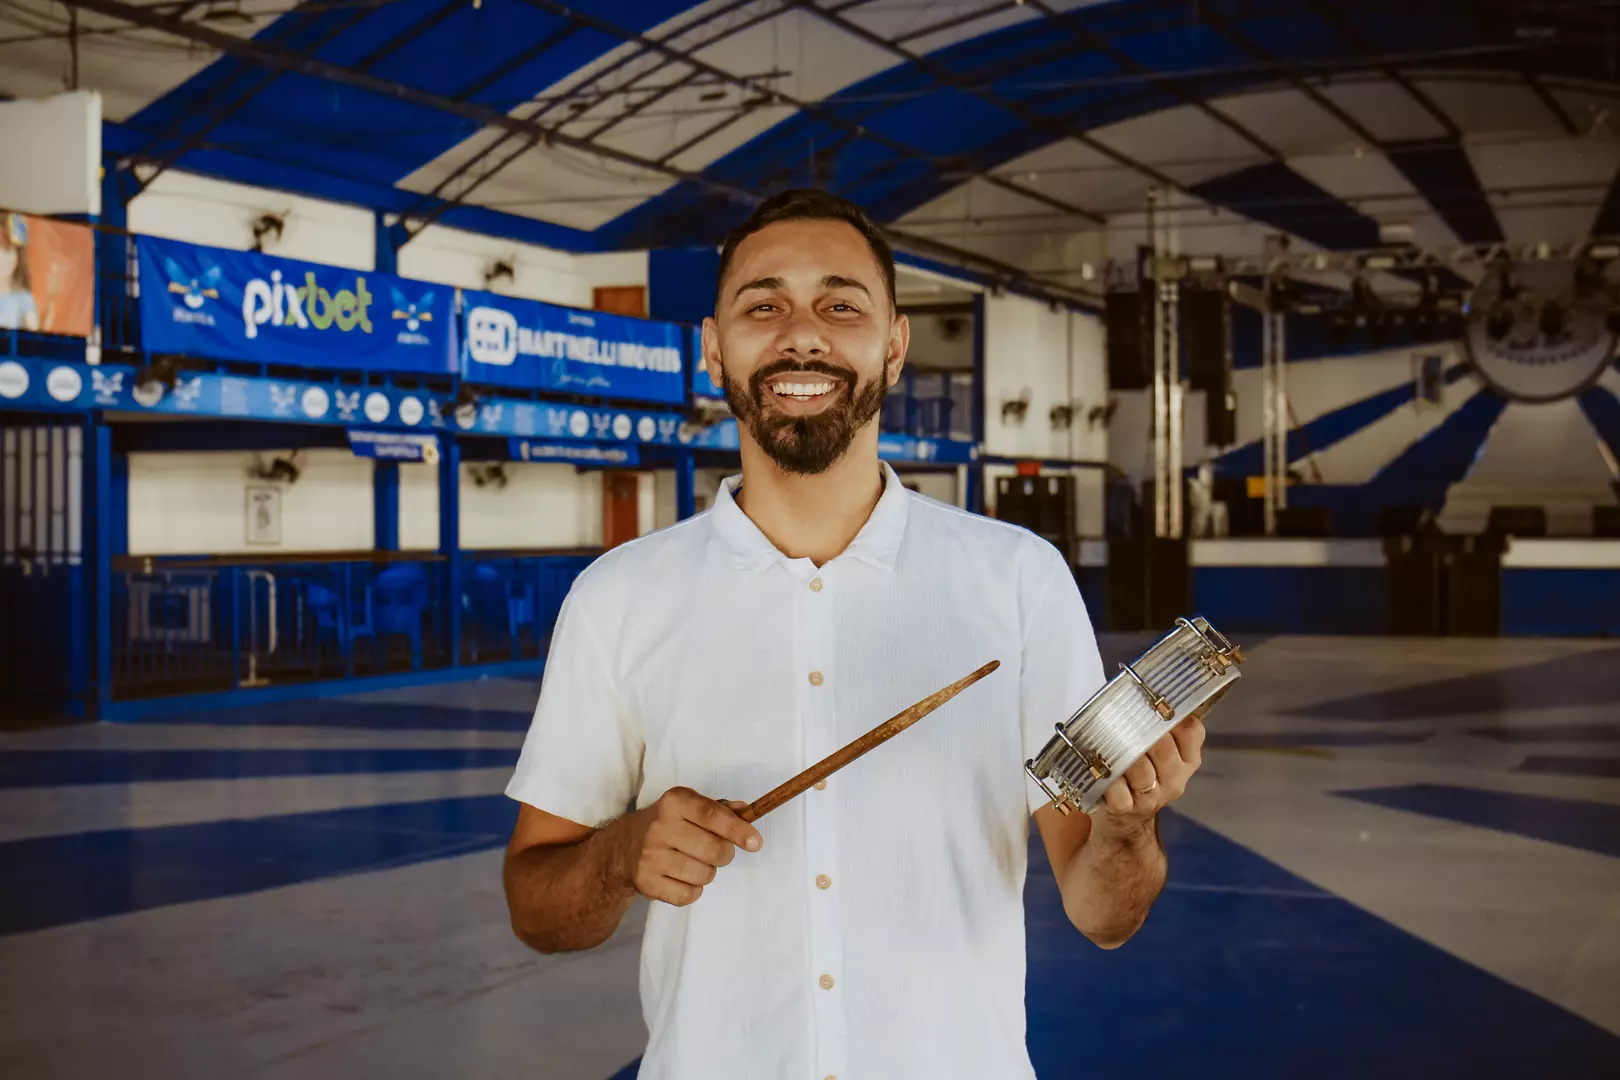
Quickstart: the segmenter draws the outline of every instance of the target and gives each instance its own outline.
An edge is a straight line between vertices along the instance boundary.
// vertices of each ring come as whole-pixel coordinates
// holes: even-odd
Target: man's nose
[[[825,356],[830,350],[829,344],[818,321],[808,312],[797,312],[781,325],[776,344],[782,354],[805,358]]]

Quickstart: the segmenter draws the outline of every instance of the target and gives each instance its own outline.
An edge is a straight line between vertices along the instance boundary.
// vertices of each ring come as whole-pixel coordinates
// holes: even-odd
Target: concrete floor
[[[1037,842],[1028,887],[1030,1048],[1042,1077],[1151,1076],[1173,1067],[1241,1077],[1620,1077],[1620,648],[1606,643],[1278,638],[1252,644],[1244,681],[1213,716],[1206,768],[1165,826],[1172,881],[1145,928],[1125,949],[1102,954],[1068,927]],[[68,728],[0,737],[0,1075],[35,1078],[351,1077],[628,1079],[645,1038],[635,991],[640,909],[609,944],[589,954],[537,957],[510,937],[499,882],[500,851],[515,810],[502,795],[537,686],[515,681],[482,681],[134,725]],[[1138,642],[1110,638],[1107,651],[1128,659]]]

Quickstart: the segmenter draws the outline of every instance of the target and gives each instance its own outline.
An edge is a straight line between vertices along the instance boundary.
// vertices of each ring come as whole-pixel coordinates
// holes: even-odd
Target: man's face
[[[879,262],[859,232],[847,223],[831,221],[791,221],[770,225],[745,239],[738,247],[722,284],[715,319],[704,320],[704,360],[742,428],[784,472],[811,475],[823,472],[841,458],[860,431],[875,420],[888,389],[898,380],[909,336],[907,319],[892,312]]]

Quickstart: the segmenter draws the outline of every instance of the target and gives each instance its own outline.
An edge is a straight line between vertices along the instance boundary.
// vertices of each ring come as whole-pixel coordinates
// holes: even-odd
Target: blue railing
[[[451,665],[449,618],[459,617],[462,640],[460,664],[473,665],[541,657],[564,595],[590,556],[560,555],[510,555],[493,557],[464,553],[458,606],[447,604],[449,563],[438,555],[246,562],[219,560],[121,560],[112,585],[113,696],[123,698],[202,692],[445,668]]]

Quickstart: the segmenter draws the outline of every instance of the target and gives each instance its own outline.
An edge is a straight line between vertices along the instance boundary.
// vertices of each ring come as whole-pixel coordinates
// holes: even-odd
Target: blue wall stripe
[[[1620,1075],[1620,1040],[1588,1021],[1424,942],[1171,810],[1159,816],[1170,868],[1168,884],[1141,930],[1118,951],[1099,951],[1070,925],[1041,843],[1032,842],[1025,896],[1027,948],[1027,1042],[1037,1076],[1045,1078],[1201,1074],[1223,1077],[1295,1077],[1307,1073],[1316,1080],[1413,1079],[1437,1075],[1483,1077]],[[1479,1039],[1480,1017],[1514,1017],[1515,1039]],[[611,1080],[634,1080],[638,1064],[632,1061]],[[1075,987],[1107,987],[1077,1003]]]
[[[1511,568],[1502,572],[1501,633],[1510,636],[1620,636],[1620,569],[1579,569]]]
[[[1432,784],[1419,784],[1406,786],[1339,791],[1333,794],[1381,806],[1613,856],[1620,856],[1620,805]]]
[[[1382,392],[1322,414],[1288,433],[1287,450],[1290,462],[1303,458],[1309,451],[1321,451],[1358,432],[1414,400],[1416,387],[1410,380]],[[1213,463],[1218,475],[1241,476],[1260,476],[1263,470],[1264,452],[1262,441],[1258,439],[1218,456]],[[1471,370],[1471,365],[1465,362],[1453,365],[1443,375],[1445,385],[1454,384]]]
[[[1268,162],[1221,176],[1193,186],[1190,190],[1194,196],[1329,249],[1351,249],[1379,247],[1378,224],[1280,162]]]
[[[357,748],[349,749],[298,749],[24,750],[0,752],[0,789],[194,780],[463,770],[515,766],[519,750],[502,748],[419,748],[397,749]]]
[[[1387,630],[1385,571],[1379,567],[1261,567],[1205,566],[1192,570],[1194,607],[1224,632],[1377,634]]]
[[[1620,398],[1603,386],[1593,386],[1584,391],[1577,400],[1588,421],[1616,457],[1620,460]]]
[[[359,872],[383,870],[504,846],[517,817],[517,804],[503,795],[384,805],[250,820],[233,820],[141,830],[116,830],[0,843],[0,936],[183,903],[247,893]]]

